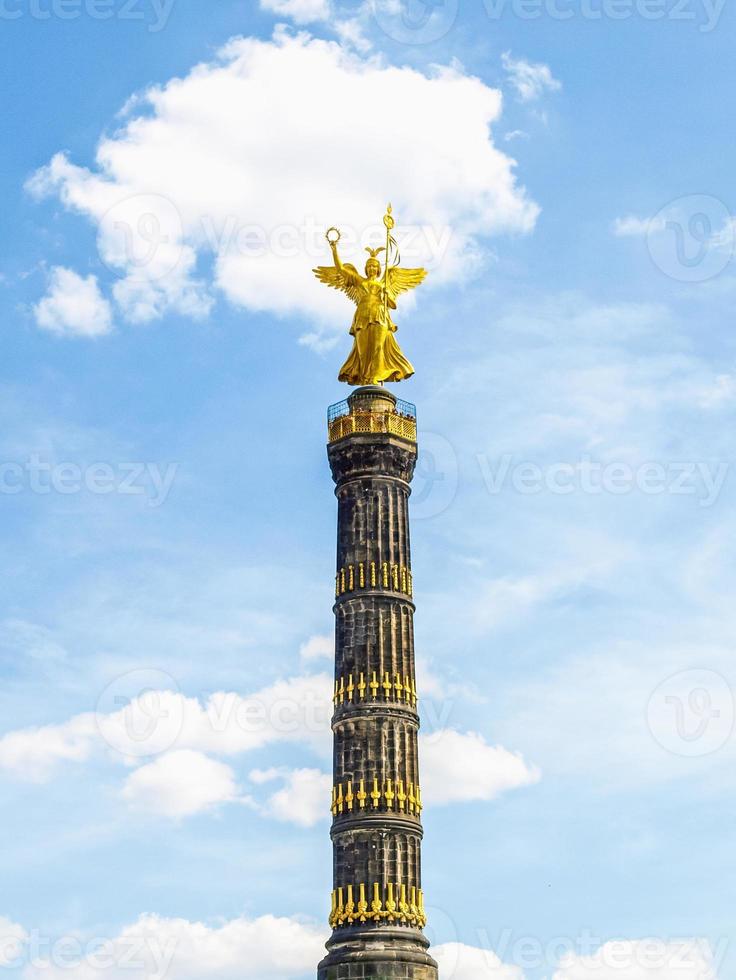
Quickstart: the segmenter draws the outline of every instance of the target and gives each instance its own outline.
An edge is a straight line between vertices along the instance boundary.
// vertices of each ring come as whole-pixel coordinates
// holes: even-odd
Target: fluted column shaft
[[[334,737],[334,776],[332,800],[333,882],[330,953],[320,966],[320,980],[369,977],[436,979],[436,966],[427,953],[422,928],[425,922],[421,872],[422,802],[418,750],[418,717],[413,624],[414,611],[408,509],[411,481],[417,456],[416,441],[395,411],[395,398],[380,387],[355,390],[349,401],[351,417],[341,420],[340,436],[327,447],[338,500],[338,534],[335,588],[336,645],[333,729]]]

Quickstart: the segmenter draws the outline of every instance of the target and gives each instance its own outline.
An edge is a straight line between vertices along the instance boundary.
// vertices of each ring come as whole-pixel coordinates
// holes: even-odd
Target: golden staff
[[[395,221],[392,215],[392,205],[389,203],[387,207],[387,211],[383,218],[383,222],[386,228],[386,250],[384,276],[384,311],[386,322],[388,319],[388,277],[390,258],[390,248],[391,244],[397,245],[391,235],[391,232],[395,226]]]

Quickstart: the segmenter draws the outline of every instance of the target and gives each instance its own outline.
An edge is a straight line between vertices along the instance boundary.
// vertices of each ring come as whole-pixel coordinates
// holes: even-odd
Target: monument
[[[364,277],[353,265],[341,262],[338,252],[339,232],[334,227],[327,232],[334,264],[313,270],[321,282],[344,291],[357,306],[352,324],[353,348],[338,377],[356,388],[347,399],[328,410],[328,453],[338,504],[335,612],[334,754],[332,802],[333,885],[329,922],[333,931],[317,973],[320,980],[437,980],[437,965],[429,954],[421,873],[422,799],[418,754],[419,721],[413,631],[414,610],[408,510],[410,486],[417,457],[416,408],[382,386],[409,377],[414,371],[393,337],[397,329],[391,317],[398,295],[422,282],[426,270],[402,268],[393,234],[394,222],[390,206],[385,217],[386,245],[370,249]],[[383,271],[378,255],[386,253]]]

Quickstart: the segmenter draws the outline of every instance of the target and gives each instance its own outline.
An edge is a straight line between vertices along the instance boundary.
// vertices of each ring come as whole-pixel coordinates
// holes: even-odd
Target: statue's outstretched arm
[[[343,266],[338,254],[337,243],[336,241],[330,241],[330,246],[332,251],[334,263],[335,267],[342,272]]]

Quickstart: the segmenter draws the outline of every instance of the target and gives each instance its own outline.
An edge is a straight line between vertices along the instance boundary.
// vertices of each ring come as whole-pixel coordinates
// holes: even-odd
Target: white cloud
[[[66,723],[12,731],[0,738],[0,768],[17,778],[33,782],[44,782],[49,778],[58,764],[67,761],[82,762],[88,759],[92,752],[97,734],[93,714],[77,715]]]
[[[78,715],[61,724],[11,731],[0,739],[0,768],[19,778],[41,781],[50,778],[58,763],[65,761],[84,762],[96,751],[112,750],[115,757],[129,764],[174,749],[190,749],[215,755],[234,756],[280,741],[303,743],[322,754],[329,752],[332,681],[326,673],[282,680],[249,696],[223,692],[212,694],[205,703],[172,691],[147,691],[116,712]]]
[[[210,809],[217,804],[230,802],[237,798],[237,788],[233,771],[228,765],[191,750],[182,750],[166,753],[152,762],[137,769],[127,778],[121,796],[134,809],[176,819],[186,817]]]
[[[62,724],[10,732],[0,739],[0,767],[17,778],[41,782],[49,779],[62,762],[84,762],[103,750],[128,766],[140,766],[128,777],[122,794],[138,807],[171,815],[182,815],[237,797],[232,771],[206,756],[234,757],[277,742],[303,743],[327,759],[329,755],[332,682],[326,673],[282,680],[247,697],[230,692],[213,694],[205,703],[172,691],[148,691],[119,711],[81,714]],[[502,791],[537,781],[539,774],[519,757],[502,748],[487,745],[480,735],[445,729],[422,739],[424,790],[428,800],[444,803],[465,800],[490,799]],[[286,781],[262,806],[263,813],[309,827],[326,815],[331,779],[316,769],[287,770],[253,769],[249,778],[258,786],[279,778]],[[202,774],[189,788],[187,775],[196,765]]]
[[[202,922],[145,915],[127,927],[113,940],[112,949],[105,949],[105,977],[109,980],[239,980],[299,980],[311,971],[324,954],[326,931],[319,926],[289,918],[266,915],[253,919],[241,917],[213,927]],[[79,962],[55,965],[42,961],[28,966],[24,972],[24,980],[93,980],[100,975],[100,959],[91,956]]]
[[[553,980],[644,980],[713,980],[717,979],[711,950],[707,942],[696,940],[668,943],[656,938],[636,941],[621,940],[605,943],[595,954],[588,956],[569,954],[562,958]]]
[[[72,270],[58,266],[51,270],[48,293],[34,308],[35,319],[39,327],[62,336],[93,337],[109,333],[112,328],[112,311],[109,303],[102,295],[95,276],[82,277]]]
[[[371,50],[372,44],[367,35],[367,28],[373,15],[368,13],[370,0],[360,8],[355,16],[339,20],[333,20],[330,25],[341,42],[347,46],[355,48],[358,52],[365,53]]]
[[[326,759],[329,755],[332,682],[326,673],[281,681],[246,698],[233,692],[213,694],[205,703],[172,691],[149,691],[115,713],[81,714],[62,724],[10,732],[0,739],[0,767],[17,778],[40,782],[50,779],[61,762],[83,762],[104,751],[129,766],[139,766],[127,777],[122,795],[134,807],[170,816],[183,816],[238,797],[232,769],[208,756],[234,757],[277,742],[296,742],[309,747]],[[427,800],[441,803],[490,799],[506,790],[535,782],[540,774],[520,757],[503,748],[487,745],[480,735],[444,729],[422,739],[423,787]],[[331,778],[317,769],[284,770],[269,768],[252,770],[250,780],[258,786],[280,778],[285,782],[260,808],[265,815],[309,827],[327,815]]]
[[[306,24],[330,19],[331,9],[328,0],[260,0],[261,9],[282,16],[290,18],[298,24]]]
[[[315,769],[299,769],[286,774],[286,784],[270,797],[264,811],[279,821],[292,823],[305,827],[310,827],[329,817],[329,807],[332,785],[332,777]],[[261,777],[267,774],[259,773]]]
[[[352,16],[339,18],[330,0],[260,0],[261,9],[279,16],[288,18],[300,26],[312,23],[319,23],[328,29],[345,45],[363,53],[369,51],[372,45],[366,34],[366,29],[373,19],[372,0],[365,0],[354,12]]]
[[[456,66],[433,69],[431,74],[358,55],[338,43],[278,32],[272,41],[242,38],[231,41],[212,62],[199,65],[190,74],[148,91],[142,99],[146,113],[127,120],[125,127],[99,144],[96,170],[76,166],[60,153],[28,183],[34,195],[57,194],[68,208],[86,216],[98,227],[100,256],[121,276],[113,295],[128,318],[148,321],[171,309],[193,315],[206,313],[217,289],[235,304],[251,310],[311,316],[321,323],[346,325],[350,314],[342,297],[315,282],[310,267],[329,258],[323,230],[334,223],[343,226],[343,257],[362,263],[363,243],[383,238],[381,217],[390,194],[403,236],[404,262],[434,265],[428,285],[466,276],[482,257],[482,238],[504,232],[531,231],[539,210],[515,181],[514,161],[494,145],[489,129],[501,116],[502,94]],[[202,259],[212,255],[215,265],[207,279]]]
[[[519,967],[504,964],[493,951],[472,947],[459,943],[447,943],[434,947],[431,952],[439,966],[440,976],[447,980],[523,980],[523,972]]]
[[[536,768],[528,766],[522,757],[499,746],[488,745],[480,734],[471,732],[463,733],[450,729],[445,729],[421,739],[422,793],[427,803],[442,804],[466,801],[491,800],[505,791],[539,782],[540,774]]]
[[[508,51],[502,54],[502,64],[509,77],[509,81],[516,91],[521,101],[526,102],[536,101],[547,91],[555,92],[561,90],[562,85],[552,74],[551,69],[544,63],[531,63],[523,59],[514,59]]]
[[[331,660],[334,656],[334,637],[331,635],[313,635],[300,647],[299,654],[301,659],[306,662],[323,659]]]
[[[286,770],[275,767],[263,770],[259,769],[252,770],[249,774],[250,780],[257,785],[262,785],[266,783],[271,782],[285,775]]]
[[[645,237],[649,234],[664,231],[666,227],[666,222],[664,217],[652,218],[643,218],[633,215],[629,215],[623,218],[616,218],[613,224],[613,233],[618,237]]]
[[[28,939],[28,934],[23,927],[0,915],[0,967],[11,967],[15,965],[22,953],[24,946]]]

